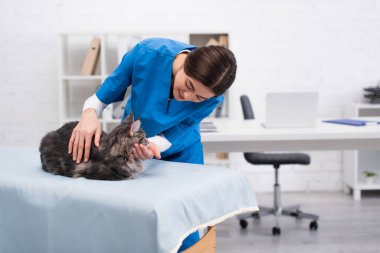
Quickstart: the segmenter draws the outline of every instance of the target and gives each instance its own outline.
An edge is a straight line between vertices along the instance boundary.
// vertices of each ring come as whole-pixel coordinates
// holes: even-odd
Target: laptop
[[[310,128],[316,126],[318,105],[318,92],[271,92],[266,94],[266,106],[265,119],[263,126],[267,128]]]

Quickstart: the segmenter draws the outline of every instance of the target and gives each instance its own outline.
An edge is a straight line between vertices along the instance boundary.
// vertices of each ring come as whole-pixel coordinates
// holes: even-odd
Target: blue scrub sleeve
[[[138,59],[141,54],[142,47],[138,44],[134,47],[124,55],[121,62],[117,67],[107,78],[99,88],[96,93],[96,96],[105,104],[109,104],[120,101],[124,100],[125,93],[128,87],[132,82],[133,68]]]
[[[218,98],[214,99],[204,108],[198,112],[195,113],[177,125],[163,132],[164,135],[172,145],[169,149],[162,153],[163,157],[169,156],[179,152],[187,148],[195,143],[200,141],[200,134],[199,123],[212,112],[221,101],[223,101],[223,96],[219,96]]]

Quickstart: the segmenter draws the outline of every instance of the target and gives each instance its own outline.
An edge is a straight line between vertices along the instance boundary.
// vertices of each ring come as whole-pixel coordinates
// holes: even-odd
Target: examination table
[[[146,170],[134,179],[121,181],[102,181],[79,178],[74,179],[51,174],[41,170],[38,148],[22,148],[0,147],[0,253],[82,253],[86,252],[97,253],[141,253],[177,253],[183,239],[196,230],[205,228],[209,228],[208,232],[196,245],[184,252],[214,252],[215,242],[215,225],[230,217],[246,212],[253,212],[258,210],[255,196],[245,176],[235,170],[218,167],[151,160],[143,162]]]

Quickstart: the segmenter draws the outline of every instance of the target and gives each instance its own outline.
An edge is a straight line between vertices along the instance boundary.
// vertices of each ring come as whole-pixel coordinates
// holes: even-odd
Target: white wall
[[[230,34],[230,45],[238,60],[238,78],[231,90],[230,114],[235,118],[242,118],[238,96],[244,93],[251,97],[258,118],[262,118],[263,98],[266,91],[307,89],[320,91],[320,116],[340,117],[345,104],[362,101],[362,87],[375,85],[380,78],[380,0],[243,0],[237,1],[199,0],[188,2],[175,1],[69,0],[37,0],[33,1],[21,0],[10,1],[0,0],[0,105],[2,109],[0,120],[0,145],[38,146],[40,138],[48,131],[58,127],[57,82],[57,33],[64,32],[226,32]],[[312,152],[313,165],[307,167],[291,166],[281,171],[284,190],[337,190],[341,188],[341,152]],[[233,154],[232,162],[235,168],[245,171],[259,191],[270,190],[273,179],[273,170],[269,168],[253,168],[244,162],[240,154]]]
[[[58,31],[56,16],[58,12],[55,2],[45,0],[31,1],[20,0],[12,1],[0,0],[0,102],[1,114],[0,121],[0,145],[24,146],[31,145],[37,146],[43,134],[47,131],[58,126],[57,86],[56,35]]]

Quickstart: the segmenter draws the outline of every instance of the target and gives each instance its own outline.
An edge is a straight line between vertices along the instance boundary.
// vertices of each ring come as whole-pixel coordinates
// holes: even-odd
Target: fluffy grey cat
[[[134,121],[132,115],[129,115],[124,121],[108,134],[104,132],[102,132],[99,148],[92,143],[88,162],[84,162],[77,164],[72,160],[72,155],[67,152],[70,138],[73,130],[79,122],[71,122],[64,125],[60,128],[47,134],[42,138],[39,150],[42,164],[42,169],[48,172],[59,175],[70,177],[84,177],[89,179],[108,180],[121,180],[130,178],[143,170],[141,160],[132,158],[132,145],[136,143],[147,145],[148,143],[144,132],[140,127],[140,120]]]

